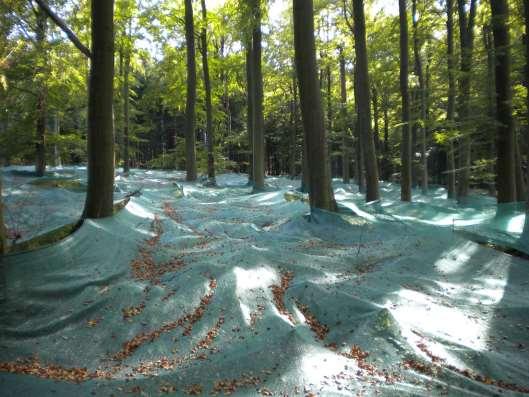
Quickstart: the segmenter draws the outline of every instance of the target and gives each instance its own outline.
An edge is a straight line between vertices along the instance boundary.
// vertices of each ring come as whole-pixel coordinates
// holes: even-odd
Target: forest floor
[[[398,185],[383,184],[383,202],[365,205],[355,187],[335,182],[335,194],[342,210],[337,214],[318,212],[308,219],[308,205],[295,190],[300,182],[282,178],[268,178],[269,190],[253,195],[244,175],[219,175],[216,189],[183,182],[183,172],[137,171],[117,179],[117,197],[141,188],[141,192],[112,218],[86,221],[80,229],[59,243],[34,251],[6,256],[1,270],[0,343],[0,388],[2,396],[113,395],[212,395],[337,396],[360,395],[485,396],[529,394],[529,262],[469,240],[469,235],[515,242],[524,222],[521,213],[498,219],[492,198],[478,197],[464,209],[445,199],[443,189],[433,189],[429,196],[414,195],[415,203],[405,204],[398,202]],[[5,172],[9,228],[18,230],[22,240],[43,232],[38,223],[60,225],[76,221],[83,203],[84,170],[70,168],[51,176],[52,182],[33,184],[23,169]],[[65,217],[44,222],[58,211]]]

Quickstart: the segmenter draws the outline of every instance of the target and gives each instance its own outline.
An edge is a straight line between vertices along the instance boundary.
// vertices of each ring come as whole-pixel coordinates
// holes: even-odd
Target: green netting
[[[218,189],[181,182],[183,174],[136,170],[128,177],[120,176],[117,183],[121,191],[143,191],[113,218],[87,222],[74,234],[58,244],[29,253],[7,256],[2,263],[2,301],[0,315],[0,388],[2,396],[113,395],[183,395],[187,394],[282,395],[428,395],[474,396],[518,395],[529,391],[528,335],[529,331],[529,272],[527,262],[475,243],[455,232],[451,222],[434,213],[460,214],[454,203],[443,205],[441,191],[435,192],[422,204],[402,204],[391,198],[397,187],[384,185],[384,201],[378,205],[365,205],[356,190],[336,182],[336,196],[343,210],[340,215],[318,212],[309,220],[307,203],[295,199],[298,182],[282,178],[268,178],[269,190],[253,195],[243,175],[220,175]],[[470,227],[493,219],[494,213],[468,212],[468,220],[481,218]]]

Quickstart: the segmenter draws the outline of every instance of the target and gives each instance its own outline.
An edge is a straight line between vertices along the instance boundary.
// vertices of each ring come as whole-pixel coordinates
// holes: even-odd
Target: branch
[[[47,3],[43,0],[35,0],[39,6],[49,17],[67,36],[72,43],[85,55],[89,58],[91,58],[91,53],[89,49],[81,43],[81,42],[73,32],[69,28],[64,21],[51,10]]]

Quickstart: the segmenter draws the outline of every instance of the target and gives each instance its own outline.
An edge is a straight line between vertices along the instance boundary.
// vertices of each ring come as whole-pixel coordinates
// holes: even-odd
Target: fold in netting
[[[141,189],[113,218],[86,221],[74,234],[56,244],[30,252],[6,256],[1,264],[0,343],[0,388],[2,396],[121,395],[285,395],[484,396],[529,394],[529,268],[526,260],[472,242],[467,233],[516,242],[524,216],[514,210],[499,215],[488,197],[477,197],[465,208],[445,199],[443,189],[432,190],[429,196],[414,195],[415,203],[405,204],[398,201],[398,185],[382,184],[382,202],[365,204],[356,187],[335,181],[335,194],[341,209],[338,214],[315,211],[309,218],[306,196],[296,191],[300,183],[286,178],[268,178],[265,192],[253,193],[245,175],[227,174],[217,177],[217,187],[186,183],[182,172],[133,170],[128,177],[120,175],[116,182],[116,197]],[[23,169],[4,169],[8,211],[27,210],[29,215],[16,220],[20,230],[32,230],[32,236],[43,232],[38,223],[49,217],[57,226],[75,219],[74,207],[65,208],[66,219],[60,219],[55,206],[81,201],[85,192],[74,187],[85,183],[84,169],[64,168],[49,176],[55,182],[34,184]],[[77,180],[79,184],[64,184],[62,179]]]

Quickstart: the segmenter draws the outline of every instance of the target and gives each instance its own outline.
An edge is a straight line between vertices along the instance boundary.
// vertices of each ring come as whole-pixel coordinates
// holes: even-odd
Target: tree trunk
[[[261,20],[261,9],[260,0],[251,0],[253,13],[252,52],[252,78],[254,89],[254,93],[253,108],[254,112],[253,125],[253,168],[254,190],[259,191],[264,190],[265,161],[264,142],[264,125],[263,102],[263,87],[262,64],[262,43]]]
[[[39,8],[37,12],[37,16],[36,45],[38,50],[39,64],[37,71],[36,81],[38,88],[36,111],[36,137],[35,150],[36,158],[35,167],[36,175],[41,178],[44,175],[46,167],[46,135],[48,114],[47,103],[47,88],[45,78],[47,74],[45,70],[47,62],[46,47],[47,21],[47,16],[43,10]]]
[[[130,49],[126,49],[126,54],[124,58],[124,70],[123,97],[123,164],[124,173],[126,174],[130,171],[129,146],[129,125],[130,121],[129,110],[130,97],[129,86],[129,79],[131,58],[130,55]]]
[[[411,201],[411,153],[410,120],[409,87],[408,83],[409,63],[408,32],[408,25],[406,5],[406,0],[399,0],[400,41],[400,87],[402,99],[402,132],[401,155],[402,166],[401,167],[401,201]]]
[[[297,130],[298,113],[297,110],[297,83],[294,70],[291,89],[293,96],[291,103],[291,121],[289,142],[288,171],[291,179],[296,176],[296,160]]]
[[[254,185],[253,168],[253,142],[254,108],[254,88],[252,72],[253,71],[252,62],[252,41],[251,37],[248,41],[246,51],[246,60],[247,100],[247,128],[249,149],[248,154],[248,185]]]
[[[384,165],[383,174],[385,180],[390,180],[392,172],[391,161],[391,154],[389,148],[389,94],[385,88],[382,98],[383,111],[384,129],[384,149],[383,147],[384,154]]]
[[[454,32],[453,13],[454,15],[453,4],[454,0],[447,0],[446,4],[447,22],[447,52],[448,86],[447,122],[447,126],[451,131],[454,127],[455,103],[456,91],[454,69],[455,71],[454,52]],[[455,159],[453,139],[449,138],[447,154],[447,198],[452,199],[456,197],[456,188]]]
[[[372,91],[372,95],[373,117],[373,126],[374,128],[373,133],[375,145],[375,150],[377,161],[379,168],[379,174],[380,172],[380,165],[378,160],[381,150],[380,132],[379,123],[379,99],[377,87],[373,86]]]
[[[426,120],[426,97],[425,82],[423,70],[421,54],[420,55],[421,45],[419,38],[418,29],[417,0],[412,0],[412,12],[413,32],[415,67],[415,74],[417,75],[419,82],[419,87],[420,123],[419,128],[420,140],[421,164],[420,171],[421,189],[423,194],[427,194],[428,188],[428,165],[426,155],[426,130],[425,126]]]
[[[499,204],[512,202],[516,201],[516,173],[515,160],[516,156],[513,118],[512,113],[512,94],[510,74],[511,70],[510,42],[508,28],[508,6],[506,0],[491,0],[492,24],[495,54],[495,72],[497,108],[497,137],[496,141],[497,153],[497,183],[497,200]]]
[[[471,0],[467,23],[466,0],[458,0],[458,6],[459,22],[460,32],[461,60],[459,86],[458,116],[460,129],[464,130],[468,122],[470,111],[469,103],[470,97],[470,82],[473,48],[473,42],[474,36],[473,31],[477,4],[477,0]],[[471,139],[469,131],[465,131],[459,145],[459,168],[457,188],[457,196],[458,202],[462,202],[468,196],[471,160]]]
[[[516,179],[516,184],[515,188],[516,194],[516,202],[523,202],[527,199],[526,190],[526,184],[524,178],[522,166],[522,159],[521,155],[519,142],[516,135],[515,138],[515,151],[516,157],[515,161]]]
[[[58,146],[56,142],[53,146],[53,166],[58,167],[62,166],[60,151]],[[60,134],[60,116],[58,111],[56,111],[54,115],[54,126],[53,135],[57,138]]]
[[[114,50],[113,18],[114,0],[100,1],[92,0],[91,7],[92,22],[91,26],[92,48],[92,60],[89,83],[88,124],[88,181],[86,201],[83,216],[87,218],[99,218],[111,216],[113,212],[114,166],[113,104]]]
[[[528,121],[529,119],[529,0],[523,0],[524,25],[525,25],[524,39],[525,55],[525,62],[524,85],[526,89],[525,114]],[[527,198],[525,214],[525,219],[523,232],[520,239],[525,242],[529,241],[529,193],[526,192]],[[525,134],[525,143],[527,148],[529,148],[529,123],[527,123]],[[529,184],[529,166],[526,169],[526,179]]]
[[[201,33],[201,46],[203,70],[205,92],[206,112],[206,130],[207,138],[208,160],[208,179],[209,184],[216,185],[215,176],[214,145],[214,139],[212,111],[211,86],[209,71],[207,41],[207,13],[205,0],[201,0],[203,25]]]
[[[340,56],[339,60],[340,66],[340,85],[341,107],[341,117],[342,139],[342,176],[344,184],[350,184],[350,158],[349,137],[347,125],[348,122],[347,117],[347,98],[345,60],[342,47],[340,47]]]
[[[366,171],[366,202],[374,201],[379,199],[378,170],[374,140],[371,128],[371,108],[367,50],[364,9],[364,0],[353,0],[354,30],[356,62],[357,71],[358,95],[357,99],[359,124]]]
[[[1,169],[0,172],[0,256],[6,253],[7,251],[7,243],[6,230],[4,220],[4,209],[2,195],[2,180]]]
[[[332,190],[325,131],[324,119],[317,73],[315,50],[313,0],[293,0],[294,33],[296,68],[298,77],[302,115],[307,151],[307,156],[310,179],[310,207],[332,211],[336,211],[336,204]]]
[[[195,108],[196,102],[196,71],[195,48],[195,39],[192,0],[185,0],[185,31],[187,55],[187,88],[185,132],[186,160],[186,181],[195,181],[197,177],[196,158],[196,138],[195,134],[196,118]]]

